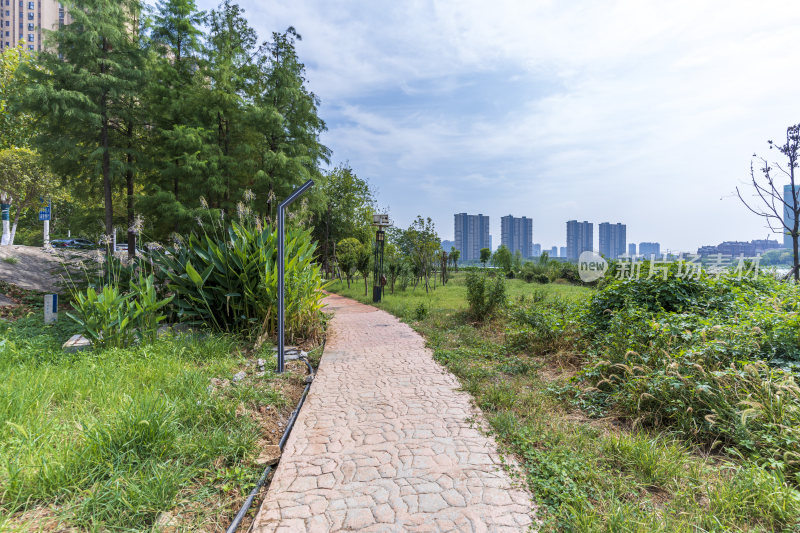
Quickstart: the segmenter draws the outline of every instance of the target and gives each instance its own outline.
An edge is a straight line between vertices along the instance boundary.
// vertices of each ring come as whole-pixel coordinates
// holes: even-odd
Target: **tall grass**
[[[248,416],[237,416],[238,404],[268,405],[283,401],[270,384],[273,379],[269,373],[260,384],[241,386],[225,394],[207,390],[211,377],[230,377],[243,363],[233,338],[218,336],[168,338],[133,348],[64,354],[59,345],[70,334],[67,323],[42,328],[37,317],[28,317],[11,324],[0,321],[0,512],[0,530],[10,526],[27,509],[54,504],[67,522],[89,529],[149,530],[159,514],[178,505],[180,492],[207,476],[210,469],[221,471],[239,464],[252,453],[261,431]],[[250,469],[251,480],[257,478],[258,470]]]

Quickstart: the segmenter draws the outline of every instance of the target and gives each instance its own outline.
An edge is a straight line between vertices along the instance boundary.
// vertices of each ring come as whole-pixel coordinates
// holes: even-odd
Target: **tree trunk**
[[[368,281],[368,276],[364,276],[365,290],[365,296],[369,295],[368,294],[368,286],[367,279]]]
[[[113,231],[113,203],[111,182],[110,169],[109,135],[108,100],[108,94],[104,93],[101,100],[101,143],[103,151],[102,154],[102,171],[104,191],[105,227],[106,234],[110,240]],[[106,65],[104,61],[100,66],[101,75],[105,75],[106,71]],[[107,43],[104,37],[103,42],[103,51],[107,50]]]
[[[8,244],[13,245],[20,215],[20,213],[22,210],[22,206],[20,206],[16,211],[13,222],[11,226],[10,234]]]
[[[128,232],[127,238],[128,246],[128,256],[130,260],[136,257],[136,231],[134,227],[135,223],[134,188],[133,156],[130,152],[132,148],[133,124],[129,123],[127,128],[126,135],[128,139],[128,153],[126,156],[127,166],[126,170],[127,204]]]

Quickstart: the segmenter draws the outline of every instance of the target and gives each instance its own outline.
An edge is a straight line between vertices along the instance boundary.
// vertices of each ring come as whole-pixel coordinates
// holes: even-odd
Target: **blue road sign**
[[[49,200],[46,201],[40,198],[39,221],[47,221],[51,220],[51,206]]]

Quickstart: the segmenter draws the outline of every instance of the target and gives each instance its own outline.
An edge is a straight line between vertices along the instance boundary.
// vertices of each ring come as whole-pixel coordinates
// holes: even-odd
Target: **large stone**
[[[92,341],[80,334],[76,334],[71,337],[63,344],[62,349],[67,352],[72,353],[83,351],[92,348]]]

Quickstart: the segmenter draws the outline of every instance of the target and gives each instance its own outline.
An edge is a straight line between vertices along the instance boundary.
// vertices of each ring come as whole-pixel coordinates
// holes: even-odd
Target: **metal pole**
[[[295,191],[278,206],[278,248],[277,252],[278,260],[278,340],[277,373],[284,373],[284,326],[285,312],[284,291],[285,293],[284,282],[285,261],[284,252],[284,241],[285,209],[304,192],[314,184],[313,180],[309,180]]]

